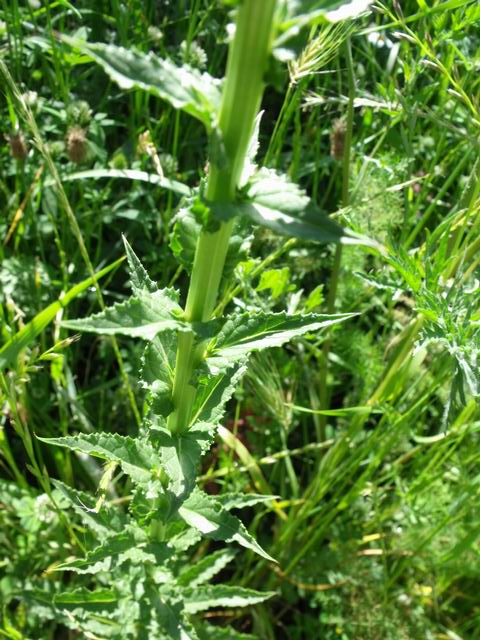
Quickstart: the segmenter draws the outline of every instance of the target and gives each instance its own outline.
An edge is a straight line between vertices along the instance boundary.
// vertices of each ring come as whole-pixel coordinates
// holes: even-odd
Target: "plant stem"
[[[212,158],[205,199],[211,203],[227,203],[233,201],[239,184],[251,135],[263,92],[263,77],[270,45],[275,0],[244,0],[238,10],[235,35],[229,53],[226,78],[219,118],[219,131],[225,151],[225,160],[220,167],[216,158]],[[204,228],[198,238],[185,311],[187,322],[204,322],[211,317],[217,298],[233,225],[233,221],[220,223],[220,228],[213,233]],[[203,354],[203,344],[196,342],[193,332],[181,332],[179,337],[172,399],[175,408],[168,420],[169,429],[173,432],[182,432],[188,429],[191,412],[196,390],[191,380],[194,369]]]

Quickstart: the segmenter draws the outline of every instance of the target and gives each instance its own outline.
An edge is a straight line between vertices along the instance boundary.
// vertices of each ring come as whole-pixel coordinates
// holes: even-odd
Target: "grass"
[[[382,252],[283,238],[267,230],[243,228],[241,260],[223,284],[216,312],[355,312],[356,318],[253,357],[248,375],[239,383],[215,442],[201,464],[199,483],[209,495],[260,493],[277,497],[242,510],[243,521],[278,565],[242,549],[220,575],[224,583],[276,593],[274,598],[251,607],[219,606],[198,617],[229,639],[226,623],[259,639],[476,639],[479,621],[478,429],[479,273],[479,8],[469,0],[407,2],[375,4],[373,13],[337,27],[312,26],[295,39],[290,65],[273,58],[268,69],[260,132],[259,161],[284,173],[304,187],[323,211],[382,243]],[[0,479],[2,637],[16,639],[78,637],[74,627],[56,619],[28,595],[93,585],[86,578],[54,569],[91,546],[85,521],[54,488],[54,478],[88,494],[101,501],[100,513],[125,509],[132,499],[133,485],[96,459],[44,444],[39,438],[106,432],[135,436],[145,407],[145,393],[136,381],[143,349],[138,341],[94,335],[75,336],[61,325],[62,319],[83,318],[127,297],[122,233],[160,287],[179,286],[185,303],[189,277],[170,249],[180,198],[205,177],[207,137],[201,123],[143,91],[121,91],[96,64],[58,39],[57,32],[172,57],[222,78],[225,68],[230,7],[206,0],[164,4],[134,0],[129,3],[1,3],[0,28],[3,87],[2,112],[0,255],[1,406]],[[181,554],[185,567],[220,549],[219,543],[205,540]],[[82,292],[73,288],[102,269],[109,272]],[[9,341],[23,329],[21,350]]]

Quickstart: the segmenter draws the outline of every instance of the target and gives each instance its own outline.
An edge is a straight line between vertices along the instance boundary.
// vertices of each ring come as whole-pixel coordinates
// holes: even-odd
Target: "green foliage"
[[[0,222],[0,636],[46,640],[62,637],[199,640],[339,638],[343,640],[477,639],[480,579],[478,496],[479,297],[478,29],[479,9],[471,0],[373,4],[369,2],[277,0],[273,35],[266,34],[272,0],[148,2],[123,4],[3,3],[0,12],[2,57],[4,145],[0,152],[2,218]],[[235,32],[248,56],[225,62]],[[130,283],[115,257],[125,252]],[[238,22],[247,5],[255,18]],[[263,84],[268,88],[258,115]]]
[[[178,295],[174,290],[170,289],[159,290],[151,293],[146,289],[142,289],[126,301],[118,304],[85,320],[73,321],[65,321],[63,326],[75,330],[80,330],[109,335],[124,335],[132,337],[139,337],[145,340],[151,340],[162,331],[185,328],[182,310],[178,303]]]
[[[209,129],[215,121],[221,97],[219,82],[206,73],[200,73],[195,69],[185,65],[178,67],[171,61],[167,59],[162,59],[153,54],[147,55],[112,45],[107,45],[100,43],[89,43],[65,38],[63,39],[97,62],[122,89],[140,88],[169,102],[174,108],[183,110],[202,121]]]

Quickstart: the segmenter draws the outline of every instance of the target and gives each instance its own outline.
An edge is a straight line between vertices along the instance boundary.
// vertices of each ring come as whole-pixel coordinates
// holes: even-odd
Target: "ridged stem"
[[[233,202],[239,184],[249,143],[263,92],[263,77],[270,47],[275,0],[243,0],[238,10],[235,33],[229,52],[226,77],[219,117],[219,130],[225,153],[220,167],[216,157],[210,159],[210,171],[206,192],[207,202],[219,204]],[[234,221],[222,222],[217,232],[202,231],[198,238],[185,310],[186,319],[190,322],[204,322],[211,318],[216,302]],[[203,345],[197,342],[193,332],[183,332],[179,335],[173,391],[173,403],[175,408],[168,420],[169,429],[173,432],[182,432],[188,429],[196,389],[191,380],[195,368],[203,354]]]

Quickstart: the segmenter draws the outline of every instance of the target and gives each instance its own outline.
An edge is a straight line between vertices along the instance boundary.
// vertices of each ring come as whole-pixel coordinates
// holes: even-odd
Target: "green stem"
[[[238,11],[235,35],[229,52],[225,84],[219,118],[219,131],[225,151],[226,161],[219,167],[212,158],[205,199],[212,203],[227,203],[233,201],[239,184],[251,135],[263,92],[263,77],[270,45],[275,0],[244,0]],[[211,317],[216,303],[233,224],[230,220],[221,224],[217,231],[213,232],[203,229],[198,238],[185,311],[187,322],[204,322]],[[197,342],[193,333],[184,332],[179,335],[172,399],[175,408],[168,420],[169,429],[173,432],[182,432],[188,429],[196,390],[191,380],[194,369],[203,355],[203,344]]]

